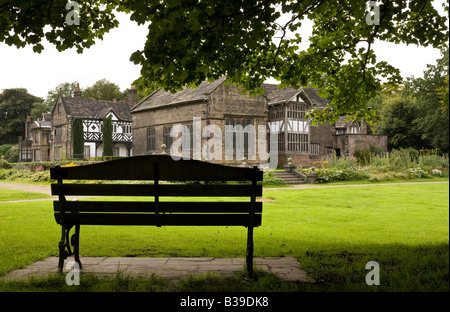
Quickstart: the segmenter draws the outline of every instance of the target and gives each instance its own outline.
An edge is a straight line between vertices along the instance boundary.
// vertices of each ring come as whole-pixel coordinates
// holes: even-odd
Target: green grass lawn
[[[296,284],[294,290],[305,291],[449,291],[449,195],[448,184],[439,184],[395,185],[378,185],[363,187],[264,190],[263,197],[275,200],[264,203],[262,227],[255,229],[255,257],[293,256],[299,260],[302,266],[318,282],[313,284]],[[245,257],[246,243],[246,229],[242,227],[153,227],[81,226],[80,249],[81,256],[197,256],[220,257]],[[57,255],[60,230],[53,217],[52,202],[26,203],[0,203],[0,275],[51,255]],[[380,266],[380,286],[367,286],[365,282],[367,271],[365,266],[368,261],[377,261]]]
[[[1,189],[0,187],[0,202],[9,201],[22,200],[37,199],[50,198],[50,196],[45,194],[40,193],[21,191],[13,190]]]

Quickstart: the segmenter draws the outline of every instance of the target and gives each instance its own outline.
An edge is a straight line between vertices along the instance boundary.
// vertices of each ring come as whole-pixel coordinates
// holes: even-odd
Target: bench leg
[[[79,256],[79,241],[80,225],[78,224],[79,225],[75,225],[75,232],[72,236],[72,240],[71,242],[73,247],[74,253],[74,258],[75,260],[79,265],[80,270],[82,267],[81,262]]]
[[[59,243],[59,251],[58,272],[62,273],[64,265],[64,260],[69,256],[75,253],[75,261],[79,264],[81,269],[81,263],[79,259],[79,247],[78,243],[79,239],[79,225],[75,225],[75,233],[70,241],[69,237],[70,231],[73,225],[62,225],[62,232],[61,239]],[[72,253],[71,244],[74,248],[74,253]]]
[[[253,251],[254,247],[253,242],[253,227],[249,226],[248,229],[247,245],[246,260],[247,272],[251,277],[253,274]]]
[[[66,245],[66,229],[64,225],[62,225],[61,228],[62,228],[62,232],[61,239],[59,243],[59,252],[58,271],[60,273],[62,273],[63,268],[64,264],[64,261],[67,257],[67,253],[65,249]]]

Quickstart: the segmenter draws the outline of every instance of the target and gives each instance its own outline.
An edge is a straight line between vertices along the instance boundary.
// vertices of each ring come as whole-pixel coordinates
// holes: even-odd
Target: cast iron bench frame
[[[61,225],[62,231],[59,247],[58,271],[62,272],[65,258],[74,254],[74,260],[82,267],[79,255],[79,247],[80,225],[118,225],[169,226],[243,226],[248,228],[247,238],[246,265],[248,274],[253,274],[253,228],[261,225],[262,215],[262,202],[256,202],[256,197],[262,196],[262,186],[256,183],[263,180],[263,174],[257,167],[249,168],[234,167],[193,160],[174,160],[170,155],[149,155],[145,156],[136,156],[88,165],[69,167],[56,166],[50,169],[51,178],[58,182],[51,185],[52,194],[59,197],[54,203],[54,214],[56,222]],[[73,195],[90,196],[153,196],[155,201],[69,201],[64,197]],[[196,202],[160,201],[161,196],[182,197],[249,197],[249,202],[235,201],[212,201]],[[66,180],[108,180],[116,182],[96,184],[74,183],[62,183]],[[117,184],[117,180],[130,180],[153,181],[153,184]],[[171,183],[161,184],[160,181],[184,181],[188,183],[177,184]],[[68,235],[73,226],[75,231],[70,240]],[[246,182],[248,183],[226,184],[231,181]],[[191,183],[201,181],[214,183]]]

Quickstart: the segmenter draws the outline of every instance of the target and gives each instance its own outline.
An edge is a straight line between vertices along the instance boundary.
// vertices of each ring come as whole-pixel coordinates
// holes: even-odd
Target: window
[[[62,127],[59,127],[55,128],[55,136],[61,136],[62,134]]]
[[[149,127],[151,128],[147,128],[147,152],[152,152],[156,151],[156,141],[155,128],[153,127]]]
[[[288,104],[287,109],[287,117],[291,119],[302,120],[306,119],[305,118],[306,110],[306,103],[300,102],[292,102]]]
[[[170,134],[172,127],[170,126],[164,126],[163,129],[163,144],[167,145],[166,146],[166,152],[170,153],[170,148],[173,142],[173,138],[170,135]]]
[[[131,130],[131,126],[127,125],[123,125],[122,127],[121,125],[122,131],[122,133],[129,133],[133,132]]]
[[[36,144],[40,143],[40,134],[39,132],[35,132],[34,139],[36,140],[34,140]]]
[[[287,138],[288,136],[288,151],[297,152],[308,152],[309,148],[308,147],[308,134],[292,133],[288,133]]]
[[[274,105],[276,106],[271,106],[269,109],[269,120],[282,119],[284,119],[284,106],[282,105]]]
[[[114,147],[113,150],[113,156],[117,157],[120,156],[120,148],[118,147]]]
[[[231,159],[242,160],[238,158],[246,157],[247,159],[255,157],[255,146],[256,134],[253,127],[248,127],[246,130],[246,126],[253,125],[253,120],[248,118],[225,118],[225,151],[226,159]]]
[[[54,155],[55,161],[57,161],[61,160],[61,156],[60,151],[61,147],[55,147],[54,150]]]
[[[311,143],[310,146],[310,154],[313,155],[319,155],[319,144]]]
[[[41,154],[39,149],[35,150],[34,151],[34,161],[41,161]]]
[[[359,134],[360,132],[360,128],[359,124],[355,123],[354,123],[348,127],[348,132],[346,133],[353,134]]]
[[[21,160],[26,161],[32,161],[32,148],[27,146],[22,148],[21,156]]]
[[[85,158],[89,158],[91,157],[90,154],[90,146],[84,146],[84,156]]]
[[[183,149],[187,150],[186,149],[188,146],[189,148],[189,158],[193,159],[193,124],[188,124],[190,125],[184,125],[183,127],[183,131],[182,135],[183,135],[182,143]],[[182,156],[184,157],[188,156],[187,154],[185,155]]]

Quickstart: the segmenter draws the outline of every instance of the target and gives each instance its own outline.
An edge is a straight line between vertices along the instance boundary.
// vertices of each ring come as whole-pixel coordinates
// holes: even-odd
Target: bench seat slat
[[[66,214],[70,214],[71,211],[99,213],[115,212],[138,213],[153,213],[156,211],[154,202],[142,202],[124,201],[120,202],[102,201],[67,201],[65,204],[65,208]],[[159,212],[176,213],[249,213],[251,203],[247,202],[159,202]],[[262,202],[255,202],[255,213],[262,213]],[[54,211],[58,213],[61,209],[61,202],[57,201],[54,201]]]
[[[213,214],[211,215],[205,214],[126,214],[114,213],[116,214],[92,213],[82,213],[78,214],[65,214],[65,221],[70,224],[93,225],[139,225],[174,226],[248,226],[250,221],[248,214]],[[261,225],[261,214],[256,214],[254,217],[254,221],[253,226],[257,226]],[[58,222],[59,219],[56,213],[55,218]]]
[[[62,188],[56,184],[51,184],[52,195],[74,195],[97,196],[154,196],[155,192],[155,185],[151,184],[63,184]],[[208,185],[200,184],[163,184],[158,186],[158,196],[225,196],[223,197],[248,196],[251,192],[252,185],[247,184],[216,185],[212,184]],[[262,185],[256,186],[256,192],[255,196],[262,196]]]

